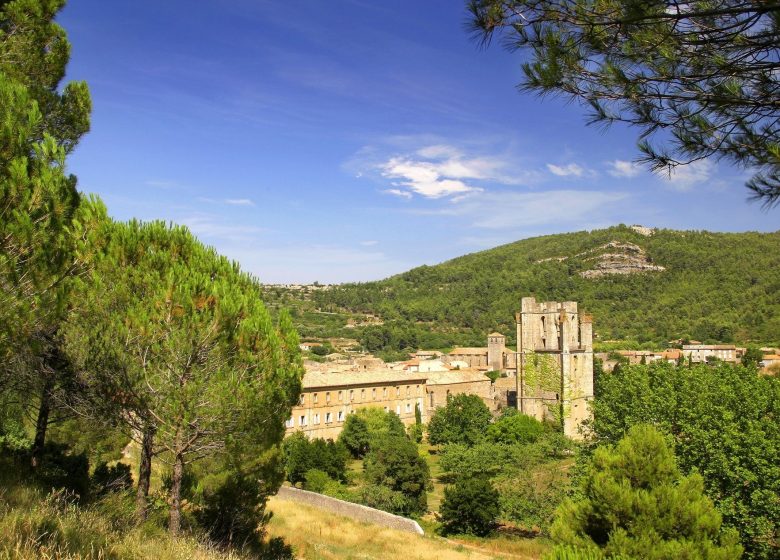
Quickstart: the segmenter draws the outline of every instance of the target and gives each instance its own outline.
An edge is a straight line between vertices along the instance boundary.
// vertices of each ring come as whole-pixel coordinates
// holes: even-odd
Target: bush
[[[431,444],[462,443],[468,445],[473,445],[484,440],[486,431],[491,419],[491,412],[478,395],[471,395],[461,394],[450,398],[445,406],[436,410],[428,425],[428,439]]]
[[[358,491],[355,497],[358,502],[366,506],[401,515],[406,515],[415,510],[416,506],[415,501],[402,493],[391,489],[385,486],[372,484],[361,487]]]
[[[509,444],[518,443],[535,443],[544,432],[544,425],[533,417],[519,413],[502,417],[487,427],[487,435],[490,440],[499,443]]]
[[[325,471],[317,469],[311,469],[305,473],[305,477],[304,488],[312,492],[323,493],[332,480]]]
[[[439,517],[443,524],[442,530],[444,534],[471,534],[479,536],[486,536],[492,532],[496,526],[499,513],[499,494],[486,477],[460,478],[454,485],[445,488],[444,497],[439,510]]]
[[[223,483],[213,490],[205,490],[203,496],[204,505],[197,515],[198,522],[207,532],[211,541],[223,547],[237,546],[257,549],[262,546],[262,534],[259,529],[270,519],[270,514],[265,514],[265,504],[259,481],[252,477],[245,476],[236,472],[230,472]]]
[[[402,508],[393,512],[405,515],[425,513],[427,506],[427,500],[426,491],[430,485],[430,477],[428,465],[424,458],[420,456],[416,445],[404,436],[386,436],[378,441],[364,459],[365,476],[367,481],[372,484],[386,487],[393,491],[402,493],[407,499]]]
[[[408,427],[408,437],[416,443],[421,443],[423,438],[424,432],[424,426],[421,424],[413,424]]]
[[[346,464],[349,457],[349,452],[344,444],[340,442],[336,443],[331,440],[316,439],[311,441],[301,432],[297,432],[283,441],[284,460],[287,478],[293,485],[303,483],[307,472],[312,469],[322,470],[335,480],[344,480],[346,475]]]
[[[130,489],[133,484],[130,466],[122,463],[118,463],[110,467],[105,463],[101,463],[95,470],[91,478],[91,482],[93,493],[98,495]]]
[[[38,465],[35,469],[35,476],[42,484],[52,489],[63,489],[74,492],[81,498],[86,498],[90,483],[88,458],[83,454],[68,454],[68,446],[60,444],[47,443],[44,448],[39,458]]]

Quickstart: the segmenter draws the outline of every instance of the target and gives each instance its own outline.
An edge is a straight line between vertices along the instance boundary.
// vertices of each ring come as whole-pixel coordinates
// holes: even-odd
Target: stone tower
[[[488,351],[487,364],[490,370],[499,371],[503,371],[504,367],[504,360],[505,344],[506,340],[504,335],[495,332],[488,335]]]
[[[524,297],[521,301],[521,311],[516,314],[518,348],[517,371],[517,401],[519,410],[540,420],[551,419],[560,422],[566,435],[573,438],[582,438],[579,428],[590,415],[589,402],[594,396],[592,332],[592,318],[588,315],[579,315],[576,302],[538,302],[532,297]]]

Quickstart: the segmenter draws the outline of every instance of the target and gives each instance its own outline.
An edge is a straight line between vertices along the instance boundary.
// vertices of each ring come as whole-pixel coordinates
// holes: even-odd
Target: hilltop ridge
[[[381,317],[384,321],[423,326],[430,330],[449,334],[441,339],[462,344],[497,329],[512,337],[513,317],[522,295],[533,295],[542,300],[576,300],[582,309],[594,315],[596,335],[602,340],[617,339],[661,342],[675,338],[687,337],[721,342],[776,341],[780,333],[780,232],[721,233],[705,231],[684,231],[620,225],[604,229],[533,237],[464,256],[433,266],[424,265],[380,281],[339,285],[312,295],[318,308],[350,314],[368,314]]]

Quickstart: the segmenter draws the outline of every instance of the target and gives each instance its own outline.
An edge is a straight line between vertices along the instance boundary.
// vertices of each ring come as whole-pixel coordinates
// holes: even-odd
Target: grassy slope
[[[357,522],[347,518],[325,513],[314,507],[273,498],[269,504],[274,514],[269,527],[269,535],[282,537],[293,546],[301,559],[310,560],[426,560],[437,559],[442,560],[539,559],[546,549],[542,543],[501,539],[489,542],[477,541],[461,543],[428,536],[420,536]]]
[[[414,322],[429,322],[432,329],[447,326],[484,331],[498,328],[511,336],[513,317],[522,296],[535,295],[538,300],[574,300],[594,316],[596,332],[604,339],[621,338],[664,341],[679,336],[728,339],[729,335],[715,337],[724,327],[737,340],[777,341],[780,324],[780,233],[716,233],[697,231],[660,230],[646,238],[623,225],[607,229],[537,237],[468,255],[434,266],[423,266],[380,282],[346,285],[335,290],[318,294],[321,306],[338,306],[348,312],[374,312],[385,318]],[[597,279],[583,279],[577,272],[588,269],[589,263],[581,258],[536,262],[541,259],[563,256],[571,257],[611,241],[630,242],[643,248],[654,264],[665,266],[667,271],[623,276],[613,275]]]

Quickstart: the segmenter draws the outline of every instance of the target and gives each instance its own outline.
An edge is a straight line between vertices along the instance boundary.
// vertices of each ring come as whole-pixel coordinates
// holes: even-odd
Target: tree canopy
[[[581,483],[581,498],[563,503],[552,530],[553,538],[560,543],[581,549],[603,551],[603,558],[619,557],[656,559],[683,558],[706,560],[736,560],[742,553],[734,530],[721,532],[721,516],[703,492],[703,481],[699,474],[682,476],[676,464],[674,455],[661,434],[651,426],[638,425],[631,428],[615,447],[603,446],[597,449],[588,470]]]
[[[641,159],[657,171],[709,157],[726,160],[751,170],[754,174],[747,184],[754,197],[770,207],[780,202],[780,115],[778,71],[780,67],[780,3],[737,0],[680,2],[676,0],[648,2],[631,0],[469,0],[470,27],[484,44],[501,34],[509,50],[527,50],[531,59],[522,66],[525,78],[519,89],[542,94],[558,94],[590,106],[590,122],[606,125],[619,121],[639,127]]]
[[[485,437],[491,418],[491,413],[487,406],[478,395],[460,394],[449,398],[445,406],[436,410],[428,425],[428,439],[431,444],[461,443],[471,445],[482,441]]]
[[[597,380],[593,427],[598,443],[616,443],[632,426],[642,423],[652,423],[670,438],[682,473],[699,472],[703,477],[704,489],[722,515],[725,524],[738,530],[747,558],[766,560],[777,557],[780,525],[780,427],[779,423],[780,381],[777,377],[759,376],[754,368],[721,364],[714,367],[704,365],[675,367],[664,362],[645,366],[624,366],[617,372],[600,376]]]

